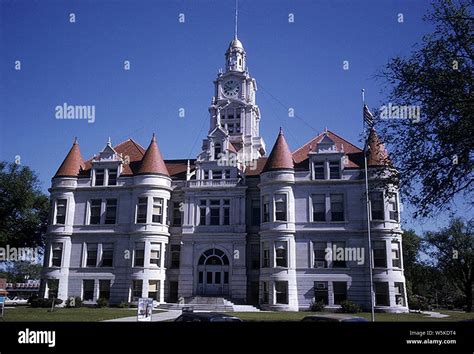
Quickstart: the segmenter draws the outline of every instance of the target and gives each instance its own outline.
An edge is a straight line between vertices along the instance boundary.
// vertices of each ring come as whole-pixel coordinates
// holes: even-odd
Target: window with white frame
[[[276,304],[288,304],[288,282],[286,281],[275,281],[275,286]]]
[[[179,268],[180,264],[180,254],[181,246],[179,245],[172,245],[170,246],[171,258],[171,262],[170,267],[173,268]]]
[[[340,161],[330,161],[329,164],[329,178],[332,179],[339,179],[341,178],[340,167]]]
[[[230,225],[230,199],[212,199],[210,200],[200,200],[199,205],[199,225],[211,225],[215,226],[222,225]]]
[[[315,222],[322,221],[326,221],[326,205],[325,194],[313,194],[312,197],[313,217],[313,221]]]
[[[114,224],[116,223],[117,205],[117,199],[106,199],[106,207],[105,220],[105,224]]]
[[[64,225],[65,223],[67,204],[67,199],[60,199],[56,200],[56,205],[55,220],[54,224],[59,225]]]
[[[83,293],[82,300],[85,301],[93,301],[94,299],[94,291],[95,281],[90,279],[86,280],[83,280]]]
[[[51,266],[54,267],[61,267],[62,261],[63,248],[63,244],[61,243],[53,243],[51,249],[52,252],[51,257]]]
[[[142,297],[143,285],[143,281],[141,280],[133,280],[132,283],[132,301],[138,301],[138,299]]]
[[[173,206],[172,225],[175,226],[181,226],[182,222],[182,213],[181,208],[182,210],[181,203],[182,202],[173,202]]]
[[[101,208],[102,200],[100,199],[91,199],[89,203],[90,212],[89,213],[89,225],[95,225],[100,224],[101,218]]]
[[[161,266],[161,244],[152,242],[151,244],[150,257],[150,265],[153,265],[159,267]]]
[[[163,198],[153,197],[153,205],[152,222],[155,223],[160,223],[160,225],[163,221],[163,208],[164,200]]]
[[[332,242],[333,247],[332,258],[332,267],[335,268],[345,268],[346,266],[345,253],[345,242],[343,241]],[[343,259],[339,259],[339,258],[342,254]],[[334,252],[334,247],[336,250],[336,252]]]
[[[111,186],[116,185],[117,183],[117,170],[115,169],[109,169],[108,172],[108,185]]]
[[[374,282],[375,300],[375,305],[378,306],[389,306],[389,295],[388,282]]]
[[[101,267],[112,267],[113,265],[114,248],[114,244],[112,243],[102,243],[102,252],[101,259],[100,263]]]
[[[105,173],[104,169],[95,169],[95,186],[103,186],[104,184],[105,177]]]
[[[345,282],[333,282],[333,290],[334,304],[336,305],[340,305],[342,301],[348,300],[347,299],[347,283]]]
[[[158,280],[149,280],[148,294],[148,298],[153,298],[151,299],[159,301],[160,285],[160,281]]]
[[[96,267],[97,265],[97,261],[98,245],[97,243],[86,243],[86,267]]]
[[[207,205],[207,201],[205,200],[200,200],[199,208],[200,214],[200,225],[206,225],[206,217]]]
[[[210,225],[219,225],[220,223],[220,200],[210,200],[210,204],[209,202],[210,208]]]
[[[223,225],[230,225],[230,200],[228,199],[224,199],[223,202],[223,208],[222,206],[223,214]]]
[[[373,241],[372,244],[373,262],[373,266],[375,267],[379,267],[386,268],[387,266],[386,242],[384,241]]]
[[[287,221],[287,195],[285,194],[276,194],[275,197],[275,220],[278,221]]]
[[[401,268],[400,248],[400,243],[397,241],[392,241],[391,244],[392,265],[392,267]]]
[[[377,192],[372,192],[371,191],[370,196],[371,216],[372,220],[383,220],[385,219],[384,214],[384,205],[383,192],[379,191],[375,191]]]
[[[147,223],[147,216],[148,202],[148,198],[146,197],[141,197],[139,198],[138,199],[137,208],[136,223]]]
[[[275,257],[276,267],[288,267],[288,257],[287,247],[288,243],[285,241],[278,241],[276,242],[275,243]]]
[[[325,162],[317,161],[319,162],[314,162],[314,179],[320,180],[324,180],[325,178]]]
[[[327,243],[325,242],[313,242],[313,253],[314,257],[313,266],[315,268],[327,268],[328,266],[326,258],[326,253]]]
[[[326,305],[328,305],[328,282],[326,281],[317,281],[315,282],[314,283],[314,296],[315,302],[322,302]]]
[[[264,196],[262,197],[263,213],[263,222],[269,222],[270,220],[270,201],[269,196]]]
[[[221,157],[220,155],[222,151],[221,144],[219,143],[215,143],[214,146],[214,159],[217,160]]]
[[[145,243],[143,242],[137,242],[135,243],[134,258],[134,267],[144,267],[145,245]]]
[[[105,280],[99,280],[99,294],[98,298],[101,299],[110,300],[110,293],[111,281],[107,279]]]
[[[394,283],[395,293],[395,297],[396,305],[399,306],[405,306],[404,286],[405,285],[401,282],[396,282]]]
[[[342,194],[330,194],[331,204],[331,221],[344,221],[344,195]]]
[[[262,282],[262,303],[264,304],[268,304],[269,302],[269,282],[268,282],[264,281],[266,282]]]
[[[270,266],[270,253],[269,242],[263,242],[262,247],[262,268],[269,268]]]
[[[398,221],[399,219],[399,212],[397,195],[396,194],[392,194],[389,198],[388,203],[389,215],[389,219],[393,221]]]

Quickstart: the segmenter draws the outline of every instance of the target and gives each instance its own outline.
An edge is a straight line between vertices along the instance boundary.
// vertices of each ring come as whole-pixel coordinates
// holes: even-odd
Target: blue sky
[[[154,131],[165,158],[195,158],[208,129],[208,109],[213,93],[213,83],[219,68],[224,67],[224,54],[234,30],[234,0],[162,0],[158,1],[128,0],[53,0],[2,0],[0,20],[1,96],[0,159],[13,161],[18,154],[22,163],[37,171],[45,190],[77,135],[84,158],[88,158],[101,150],[110,136],[114,145],[131,137],[146,147]],[[362,126],[360,89],[365,87],[368,103],[374,107],[385,104],[381,82],[373,78],[394,55],[408,55],[413,45],[432,29],[421,19],[431,6],[428,0],[359,0],[240,0],[239,34],[247,53],[247,64],[258,85],[257,100],[262,113],[261,132],[270,150],[280,126],[284,127],[289,145],[294,150],[326,127],[358,145]],[[55,107],[65,102],[72,105],[96,105],[96,118],[93,125],[84,120],[55,120]],[[299,118],[288,118],[288,107],[292,107]],[[130,61],[131,71],[123,70],[124,60]],[[185,14],[185,23],[178,22],[179,13]],[[185,108],[185,118],[179,117],[179,108]],[[345,59],[349,62],[349,70],[342,70]],[[16,60],[21,61],[21,70],[15,70]],[[294,14],[294,23],[287,22],[290,13]],[[75,23],[70,23],[70,13],[75,14]],[[399,14],[403,14],[403,23],[398,22]]]

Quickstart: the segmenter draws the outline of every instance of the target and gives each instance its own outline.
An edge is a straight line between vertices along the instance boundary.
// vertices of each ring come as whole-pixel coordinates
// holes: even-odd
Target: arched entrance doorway
[[[200,256],[197,269],[198,281],[197,293],[201,295],[227,295],[229,292],[229,260],[226,254],[221,250],[214,248],[206,251]]]

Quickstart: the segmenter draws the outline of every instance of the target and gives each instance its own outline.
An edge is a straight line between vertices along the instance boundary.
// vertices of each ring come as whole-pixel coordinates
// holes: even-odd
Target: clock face
[[[234,97],[238,95],[240,88],[240,86],[238,82],[234,80],[227,80],[223,85],[223,91],[226,96],[230,96]]]

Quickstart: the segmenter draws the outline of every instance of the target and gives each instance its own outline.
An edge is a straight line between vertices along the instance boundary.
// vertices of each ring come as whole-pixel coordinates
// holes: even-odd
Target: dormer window
[[[217,160],[218,160],[222,151],[221,144],[219,143],[215,143],[214,148],[214,159]]]
[[[108,172],[108,184],[109,186],[118,184],[117,183],[117,170],[109,169]]]
[[[104,180],[105,176],[104,169],[96,169],[95,172],[95,186],[103,186],[104,184]]]
[[[340,173],[340,161],[331,161],[329,164],[329,172],[330,179],[339,179],[341,178]]]
[[[315,162],[314,165],[314,178],[317,179],[325,179],[324,166],[324,162]]]

